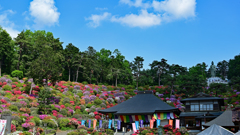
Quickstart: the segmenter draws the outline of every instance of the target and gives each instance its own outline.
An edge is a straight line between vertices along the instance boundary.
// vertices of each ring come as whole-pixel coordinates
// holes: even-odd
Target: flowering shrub
[[[22,127],[25,128],[29,129],[30,128],[30,124],[28,123],[24,123],[23,122]]]
[[[7,101],[3,99],[0,100],[2,102],[0,103],[5,103],[6,105]]]
[[[40,119],[42,120],[48,115],[39,115]]]
[[[17,95],[21,95],[21,91],[14,91],[14,94]]]

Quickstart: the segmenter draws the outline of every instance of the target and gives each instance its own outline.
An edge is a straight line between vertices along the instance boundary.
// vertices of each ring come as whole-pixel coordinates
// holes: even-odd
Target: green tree
[[[53,97],[52,93],[51,93],[49,88],[48,87],[44,87],[43,90],[42,88],[38,94],[39,98],[38,96],[38,104],[39,102],[38,111],[40,112],[44,112],[42,113],[47,114],[49,111],[51,107],[50,105],[51,103],[51,98]]]
[[[220,78],[221,76],[224,80],[227,75],[228,69],[228,62],[224,60],[220,62],[218,62],[217,67],[217,71],[219,75],[220,73]]]
[[[161,61],[156,61],[156,60],[152,62],[149,66],[151,67],[151,69],[155,70],[158,76],[158,84],[160,87],[160,83],[161,79],[160,78],[161,74],[166,72],[169,66],[167,63],[167,60],[163,58],[162,57]]]
[[[143,61],[144,61],[143,57],[137,56],[138,57],[134,58],[134,60],[130,65],[131,68],[133,72],[134,77],[135,76],[137,84],[137,88],[138,90],[138,85],[139,79],[141,75],[140,72],[141,74],[141,70],[143,67]]]
[[[228,79],[231,79],[233,77],[240,77],[240,55],[237,55],[233,58],[235,59],[230,59],[229,62]]]
[[[96,53],[97,57],[97,61],[99,69],[100,73],[99,71],[100,77],[100,81],[98,82],[103,83],[101,82],[106,81],[106,77],[109,73],[109,68],[110,64],[112,61],[112,59],[110,58],[112,54],[113,53],[109,50],[102,48],[104,49],[99,50],[101,51]]]
[[[18,70],[15,70],[11,73],[12,77],[16,77],[21,79],[22,77],[23,79],[23,72]]]
[[[99,70],[97,66],[96,55],[96,50],[91,46],[89,46],[87,51],[85,51],[85,52],[87,59],[84,64],[84,67],[86,67],[86,70],[84,70],[84,75],[91,85],[92,81],[92,80],[94,76],[93,76],[96,71],[97,73],[97,70]]]
[[[210,92],[214,91],[216,94],[216,98],[218,94],[222,93],[226,93],[228,88],[226,84],[218,83],[211,83],[209,88],[208,91]]]
[[[76,47],[71,43],[69,43],[66,47],[64,51],[64,54],[66,63],[68,70],[69,75],[68,80],[69,82],[71,78],[71,69],[77,64],[78,60],[77,58],[78,58],[79,49]]]
[[[63,64],[64,58],[59,52],[52,51],[54,50],[51,47],[47,46],[45,46],[45,51],[41,52],[38,58],[32,62],[31,61],[31,65],[27,74],[30,77],[34,79],[35,84],[43,84],[43,79],[47,79],[46,80],[47,83],[49,79],[54,85],[55,83],[55,82],[61,78],[61,74],[63,71],[62,62]]]
[[[1,77],[2,69],[2,65],[4,65],[3,67],[5,72],[9,74],[11,73],[10,71],[11,63],[12,65],[12,60],[14,52],[14,44],[12,44],[12,39],[9,34],[8,34],[6,30],[3,30],[0,26],[0,47],[1,45],[0,50],[0,75]]]
[[[84,52],[80,52],[77,54],[77,58],[76,67],[77,67],[76,74],[76,82],[78,82],[79,72],[80,72],[80,68],[85,69],[84,65],[82,64],[84,60],[86,61],[87,59],[86,54]],[[82,71],[81,73],[83,73]]]
[[[172,94],[174,89],[174,85],[177,80],[177,76],[183,71],[185,70],[183,69],[186,69],[181,66],[177,64],[175,65],[176,64],[171,64],[173,65],[169,66],[167,73],[165,76],[165,77],[164,81],[167,82],[165,83],[171,86],[171,88],[170,97]]]

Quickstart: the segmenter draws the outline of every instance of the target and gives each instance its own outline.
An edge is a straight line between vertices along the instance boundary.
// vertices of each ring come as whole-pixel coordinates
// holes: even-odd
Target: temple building
[[[203,124],[204,124],[212,120],[217,117],[223,113],[221,110],[221,106],[224,106],[224,99],[217,97],[213,97],[209,95],[202,93],[200,93],[190,98],[187,98],[180,101],[184,104],[185,104],[185,110],[179,115],[180,119],[180,126],[185,127],[190,130],[202,130],[204,129]]]

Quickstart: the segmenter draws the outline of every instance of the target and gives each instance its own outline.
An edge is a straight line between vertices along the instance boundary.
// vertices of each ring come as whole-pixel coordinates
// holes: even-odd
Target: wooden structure
[[[180,101],[184,104],[185,104],[185,111],[180,113],[180,124],[181,126],[185,126],[187,129],[194,130],[202,130],[203,128],[203,126],[202,125],[212,120],[222,114],[221,107],[222,106],[224,105],[224,99],[217,97],[213,97],[204,93],[200,93],[190,98],[187,98]]]

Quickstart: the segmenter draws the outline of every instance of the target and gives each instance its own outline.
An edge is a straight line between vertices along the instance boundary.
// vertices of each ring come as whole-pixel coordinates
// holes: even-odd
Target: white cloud
[[[96,7],[95,10],[102,10],[100,11],[104,10],[108,10],[108,8],[104,7],[105,8],[100,8]]]
[[[21,31],[16,30],[11,27],[3,27],[3,29],[4,29],[9,33],[12,38],[13,38],[17,37],[20,32]]]
[[[196,0],[167,0],[161,1],[153,0],[151,4],[151,2],[142,2],[145,0],[120,0],[119,2],[122,4],[126,4],[130,6],[133,6],[137,8],[140,8],[140,12],[141,11],[139,15],[135,14],[128,14],[124,15],[121,17],[117,17],[115,16],[111,17],[110,21],[115,22],[116,22],[133,27],[149,27],[162,24],[160,23],[163,22],[169,22],[175,20],[185,18],[183,19],[187,19],[191,17],[195,17],[196,4]],[[89,23],[92,27],[97,27],[99,26],[101,21],[108,19],[110,13],[109,12],[107,16],[102,15],[92,15],[92,16],[87,19],[93,21]],[[151,13],[147,11],[150,9],[154,9]]]
[[[151,4],[147,3],[143,3],[142,0],[135,0],[135,2],[134,2],[131,0],[120,0],[120,3],[129,5],[130,6],[139,7],[143,8],[147,8],[151,7]]]
[[[13,38],[17,37],[18,33],[20,33],[19,31],[14,29],[15,25],[13,22],[9,21],[8,16],[9,15],[14,14],[15,12],[11,10],[7,10],[5,11],[4,12],[4,13],[0,15],[0,24],[2,27],[4,29],[9,33],[12,38]]]
[[[125,24],[131,27],[148,27],[156,25],[160,25],[161,23],[161,16],[158,14],[148,13],[147,10],[141,10],[141,13],[138,15],[134,14],[130,14],[123,17],[115,18],[117,17],[112,17],[111,21],[114,22],[118,22],[122,24]]]
[[[105,12],[101,15],[91,15],[91,17],[86,18],[86,20],[90,20],[91,22],[88,23],[88,25],[95,28],[99,26],[101,21],[102,21],[109,18],[111,15],[110,13],[106,12]]]
[[[196,4],[196,0],[167,0],[159,2],[159,1],[154,0],[152,4],[153,7],[155,11],[162,12],[166,18],[173,19],[186,18],[190,17],[194,17],[195,15]]]
[[[60,14],[57,10],[56,6],[54,4],[54,0],[34,0],[30,3],[30,7],[29,9],[31,17],[32,15],[35,19],[34,22],[36,23],[35,27],[42,27],[46,25],[49,26],[55,25],[58,21]]]

